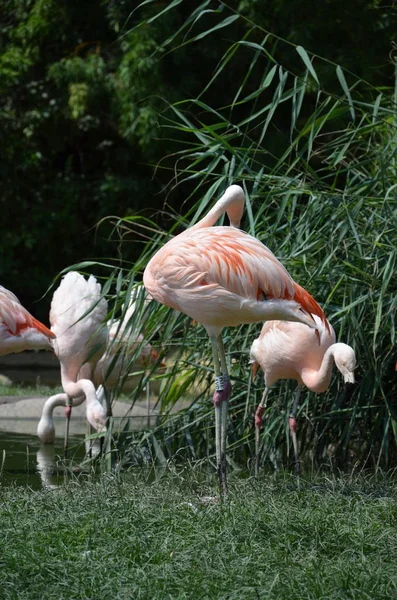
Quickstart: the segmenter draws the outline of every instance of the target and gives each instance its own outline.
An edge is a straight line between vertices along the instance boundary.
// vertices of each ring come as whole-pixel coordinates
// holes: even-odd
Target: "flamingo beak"
[[[354,371],[347,371],[344,375],[344,379],[345,383],[344,387],[343,400],[344,403],[349,401],[351,398],[357,385],[355,381]]]
[[[249,363],[252,364],[252,368],[251,379],[253,383],[254,381],[259,367],[259,363],[257,361],[253,360]]]
[[[355,379],[354,372],[352,371],[346,371],[346,373],[344,373],[344,379],[345,383],[355,384]]]

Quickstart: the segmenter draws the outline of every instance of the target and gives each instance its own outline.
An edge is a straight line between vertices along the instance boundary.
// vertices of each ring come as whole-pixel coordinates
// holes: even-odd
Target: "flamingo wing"
[[[310,294],[295,282],[271,251],[257,239],[234,227],[211,227],[202,229],[188,230],[167,244],[152,260],[151,276],[158,282],[159,288],[178,289],[188,289],[201,286],[218,286],[241,297],[258,301],[273,299],[296,300],[307,313],[317,315],[327,325],[325,316],[321,308]]]
[[[54,333],[43,324],[32,316],[21,304],[17,298],[13,293],[1,286],[0,287],[0,320],[8,331],[11,336],[17,336],[22,334],[24,330],[32,328],[43,334],[49,339],[53,339],[56,337]]]
[[[194,231],[194,235],[184,235],[170,242],[163,259],[156,270],[158,275],[171,287],[176,288],[180,287],[187,288],[195,286],[216,284],[227,290],[244,298],[263,300],[269,296],[275,298],[293,297],[294,293],[293,281],[285,269],[272,253],[256,239],[238,229],[226,227],[214,227]]]

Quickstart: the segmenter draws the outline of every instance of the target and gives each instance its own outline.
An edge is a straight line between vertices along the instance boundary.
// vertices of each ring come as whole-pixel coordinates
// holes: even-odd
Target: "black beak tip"
[[[346,382],[344,386],[344,401],[347,402],[350,400],[357,386],[357,383]]]

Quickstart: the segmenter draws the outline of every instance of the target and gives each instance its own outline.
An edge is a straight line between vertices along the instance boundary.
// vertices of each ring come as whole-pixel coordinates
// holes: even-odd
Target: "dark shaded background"
[[[243,1],[226,3],[210,2],[207,8],[219,11],[207,14],[205,26],[238,10],[244,16],[218,35],[210,36],[173,52],[155,53],[160,43],[182,25],[187,16],[200,2],[186,0],[160,18],[139,28],[135,26],[167,7],[168,2],[158,1],[137,9],[138,1],[11,0],[2,4],[0,15],[0,144],[1,211],[0,283],[13,291],[36,316],[47,322],[51,293],[39,300],[60,270],[85,259],[120,256],[120,248],[110,221],[106,220],[96,229],[96,223],[110,215],[121,216],[139,214],[154,215],[163,226],[167,224],[166,215],[157,212],[164,206],[165,188],[172,177],[173,153],[178,150],[178,140],[170,140],[161,125],[166,103],[196,96],[208,81],[231,40],[242,38],[253,22],[268,31],[342,65],[368,82],[368,93],[374,94],[371,86],[392,86],[393,69],[388,56],[397,30],[396,10],[393,3],[376,1],[306,0]],[[240,81],[240,74],[225,72],[224,84],[208,91],[206,101],[213,107],[231,102],[229,90],[234,76]],[[335,82],[335,66],[323,62],[317,66],[322,82],[331,92]],[[172,208],[180,210],[188,188],[187,184],[177,189],[166,198]],[[139,255],[142,246],[136,242],[122,245],[122,259],[130,262]],[[284,44],[282,48],[284,65],[297,60],[295,48]],[[269,132],[277,146],[279,132],[275,128]],[[243,72],[247,67],[243,60],[237,67]]]

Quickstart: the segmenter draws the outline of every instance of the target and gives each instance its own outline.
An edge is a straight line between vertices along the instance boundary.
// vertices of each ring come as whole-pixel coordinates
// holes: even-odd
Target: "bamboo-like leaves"
[[[342,67],[334,64],[336,89],[341,88],[343,94],[330,93],[321,86],[321,56],[315,58],[300,46],[296,47],[296,66],[282,64],[282,41],[251,27],[215,59],[213,74],[196,96],[168,104],[159,118],[178,151],[165,159],[171,182],[183,189],[189,202],[168,232],[158,230],[151,221],[123,219],[123,228],[144,231],[148,241],[140,259],[128,273],[124,270],[110,279],[115,302],[120,306],[129,298],[147,261],[171,235],[197,222],[231,182],[243,184],[247,198],[245,228],[271,248],[298,282],[306,287],[323,306],[340,340],[353,346],[357,354],[359,387],[347,405],[343,405],[340,374],[334,373],[329,391],[324,395],[303,394],[299,418],[299,436],[303,460],[310,455],[314,464],[337,460],[339,465],[371,455],[374,464],[386,464],[395,451],[396,429],[393,399],[397,397],[397,378],[394,371],[396,357],[395,344],[397,213],[395,174],[396,138],[393,97],[385,90],[369,90],[365,83],[349,74],[349,85]],[[167,373],[162,375],[158,401],[161,423],[151,444],[158,460],[164,463],[165,456],[186,455],[200,458],[214,455],[211,397],[212,373],[208,338],[199,324],[162,306],[142,305],[134,317],[134,328],[167,357]],[[253,454],[253,412],[264,387],[259,381],[247,388],[249,350],[262,325],[240,326],[224,332],[233,385],[232,417],[229,434],[230,458],[244,464]],[[184,24],[161,45],[170,53],[193,41],[207,41],[239,19],[222,2],[219,9],[210,10],[208,1],[193,9]],[[290,384],[281,381],[270,394],[262,448],[263,457],[275,462],[277,453],[288,465],[289,441],[287,417],[292,398]],[[226,79],[231,100],[224,105],[211,106],[205,96],[210,87],[224,85]],[[135,402],[145,383],[143,378],[131,400]],[[150,444],[150,436],[142,433],[142,445]],[[162,17],[161,9],[149,19]],[[177,1],[164,8],[171,11]],[[172,412],[180,405],[180,414]]]

